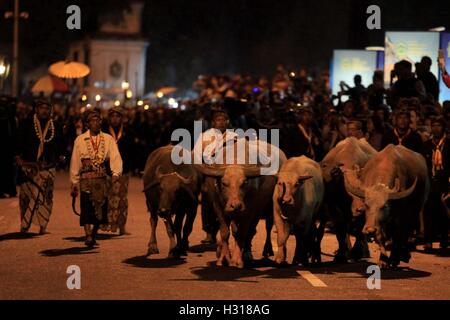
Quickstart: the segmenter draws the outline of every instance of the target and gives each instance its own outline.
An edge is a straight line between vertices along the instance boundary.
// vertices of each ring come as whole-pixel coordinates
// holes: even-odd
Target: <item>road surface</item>
[[[168,259],[168,239],[162,222],[157,226],[160,254],[147,258],[145,256],[150,228],[140,179],[132,178],[130,182],[128,230],[132,235],[120,236],[106,233],[100,234],[99,247],[88,249],[84,246],[84,234],[76,216],[71,212],[68,174],[58,173],[56,181],[53,213],[48,228],[49,234],[39,236],[37,227],[32,227],[26,237],[18,233],[19,223],[18,198],[0,200],[0,299],[213,299],[440,299],[450,299],[450,255],[426,254],[419,251],[413,252],[410,264],[402,264],[400,271],[381,271],[381,289],[368,289],[367,269],[375,260],[339,265],[332,264],[332,256],[338,245],[333,234],[326,234],[322,243],[323,263],[321,267],[306,268],[290,266],[278,269],[269,261],[260,260],[265,235],[264,222],[260,223],[253,245],[256,268],[240,270],[231,267],[215,267],[215,251],[213,247],[199,244],[203,236],[200,215],[196,219],[190,242],[192,250],[186,259]],[[73,265],[80,267],[80,289],[68,290],[67,283],[68,276],[67,268]],[[291,236],[288,245],[288,260],[292,259],[294,240]],[[373,257],[378,256],[375,244],[369,244]],[[276,233],[272,231],[272,242],[276,244]]]

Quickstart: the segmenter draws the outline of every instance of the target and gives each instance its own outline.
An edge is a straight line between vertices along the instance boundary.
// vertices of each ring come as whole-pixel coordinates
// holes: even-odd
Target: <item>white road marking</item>
[[[312,286],[317,287],[327,287],[327,285],[321,280],[316,276],[311,273],[312,272],[306,271],[297,271],[297,273],[310,283]]]

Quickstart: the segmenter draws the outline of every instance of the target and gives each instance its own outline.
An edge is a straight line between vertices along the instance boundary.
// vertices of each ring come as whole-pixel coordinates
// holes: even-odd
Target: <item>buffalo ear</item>
[[[309,175],[305,175],[303,176],[299,176],[297,181],[298,181],[299,184],[303,183],[304,181],[312,178],[314,176]]]

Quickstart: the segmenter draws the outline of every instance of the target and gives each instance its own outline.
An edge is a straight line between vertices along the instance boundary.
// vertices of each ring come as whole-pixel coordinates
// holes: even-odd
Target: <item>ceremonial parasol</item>
[[[86,65],[82,63],[78,62],[70,61],[60,61],[53,64],[49,67],[49,72],[54,75],[61,78],[70,78],[68,79],[81,78],[87,76],[90,72],[90,68]]]
[[[60,92],[62,93],[70,91],[66,83],[62,80],[58,78],[54,77],[50,75],[46,75],[37,80],[36,82],[31,89],[32,93],[41,93],[41,92],[47,95],[56,92]]]
[[[173,93],[177,91],[177,88],[175,87],[163,87],[156,91],[158,93],[162,93],[163,95],[167,95]]]

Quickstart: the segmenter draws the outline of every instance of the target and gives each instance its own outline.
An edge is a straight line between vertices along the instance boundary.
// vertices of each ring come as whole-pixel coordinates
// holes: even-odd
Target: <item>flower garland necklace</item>
[[[52,119],[49,119],[44,130],[44,133],[42,133],[42,130],[40,122],[36,114],[35,114],[33,118],[34,123],[34,127],[36,135],[41,142],[42,140],[45,144],[53,140],[55,132],[54,123]],[[49,129],[50,129],[51,133],[50,137],[46,140],[45,138]]]
[[[94,166],[98,167],[101,166],[104,161],[105,155],[105,143],[104,138],[101,132],[97,135],[97,140],[95,143],[93,137],[90,131],[89,132],[89,141],[85,140],[87,141],[87,148],[91,159],[94,165]]]
[[[42,128],[39,120],[36,114],[34,114],[33,118],[35,133],[38,138],[40,143],[39,144],[37,156],[37,161],[40,158],[43,152],[44,148],[44,143],[47,143],[53,140],[55,132],[54,124],[52,119],[50,118],[47,122],[43,132],[42,133]],[[46,138],[49,128],[51,133],[49,138],[47,140]]]

